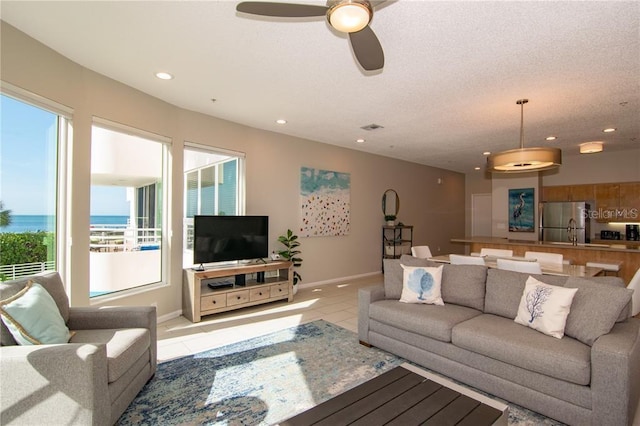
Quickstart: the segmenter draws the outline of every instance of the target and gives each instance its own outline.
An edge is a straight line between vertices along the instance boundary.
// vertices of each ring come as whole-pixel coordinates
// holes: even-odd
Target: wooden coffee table
[[[315,425],[360,425],[364,426],[385,425],[464,425],[471,426],[494,425],[507,425],[508,417],[508,406],[435,375],[408,364],[403,364],[344,393],[322,403],[281,423],[282,426]]]

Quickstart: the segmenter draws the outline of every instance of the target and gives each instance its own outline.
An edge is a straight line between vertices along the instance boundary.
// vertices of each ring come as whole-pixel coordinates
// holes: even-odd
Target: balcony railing
[[[44,262],[39,262],[8,265],[4,265],[0,266],[0,279],[4,281],[12,280],[24,276],[32,275],[41,272],[51,270],[55,270],[55,261],[48,261]]]
[[[124,225],[100,225],[98,226],[92,226],[90,230],[90,250],[98,252],[132,251],[160,249],[161,240],[161,228],[131,228]]]

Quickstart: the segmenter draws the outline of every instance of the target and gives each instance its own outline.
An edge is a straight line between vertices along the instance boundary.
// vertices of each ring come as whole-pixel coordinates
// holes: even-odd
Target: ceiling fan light
[[[368,25],[372,16],[372,11],[368,4],[364,2],[360,2],[353,0],[349,0],[338,3],[331,7],[328,12],[328,18],[330,25],[338,31],[347,33],[358,32]]]

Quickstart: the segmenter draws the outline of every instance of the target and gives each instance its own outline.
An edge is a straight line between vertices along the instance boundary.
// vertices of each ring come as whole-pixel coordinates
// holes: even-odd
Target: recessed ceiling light
[[[482,168],[479,167],[475,167],[474,170],[479,170]]]
[[[580,148],[579,150],[581,154],[588,154],[602,152],[603,150],[603,142],[599,141],[594,141],[592,142],[588,142],[580,144]]]
[[[158,72],[154,75],[158,78],[164,80],[170,80],[174,78],[173,75],[170,74],[166,72]]]
[[[553,141],[557,139],[557,137],[555,136],[549,136],[544,139],[548,141]]]
[[[491,154],[491,153],[492,152],[486,151],[482,153],[483,155],[487,156]]]
[[[609,133],[614,132],[618,129],[614,128],[605,128],[607,129],[603,129],[604,134],[605,133]]]
[[[359,138],[361,139],[357,139],[356,142],[359,143],[364,143],[365,141],[365,139]]]
[[[283,119],[277,119],[276,122],[278,124],[283,125],[287,123],[287,121]]]

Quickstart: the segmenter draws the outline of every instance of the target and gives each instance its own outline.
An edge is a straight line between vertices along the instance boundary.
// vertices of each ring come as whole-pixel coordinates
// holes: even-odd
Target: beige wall
[[[398,220],[414,226],[414,244],[430,244],[433,251],[445,253],[459,249],[448,243],[451,237],[464,232],[464,175],[452,172],[251,128],[176,107],[77,65],[5,23],[1,23],[1,76],[4,81],[72,108],[74,133],[71,166],[71,229],[70,268],[65,281],[71,284],[70,296],[73,306],[89,305],[89,213],[91,138],[92,115],[170,138],[172,142],[171,182],[170,221],[173,234],[170,239],[171,256],[168,286],[119,299],[118,304],[157,304],[160,317],[181,310],[182,250],[182,173],[184,140],[246,153],[246,196],[247,214],[269,214],[271,249],[275,249],[277,236],[297,224],[299,211],[298,202],[300,166],[307,166],[351,173],[351,233],[343,237],[301,238],[303,284],[322,282],[374,273],[381,270],[381,227],[383,223],[381,196],[386,189],[393,188],[399,193],[401,204]]]

